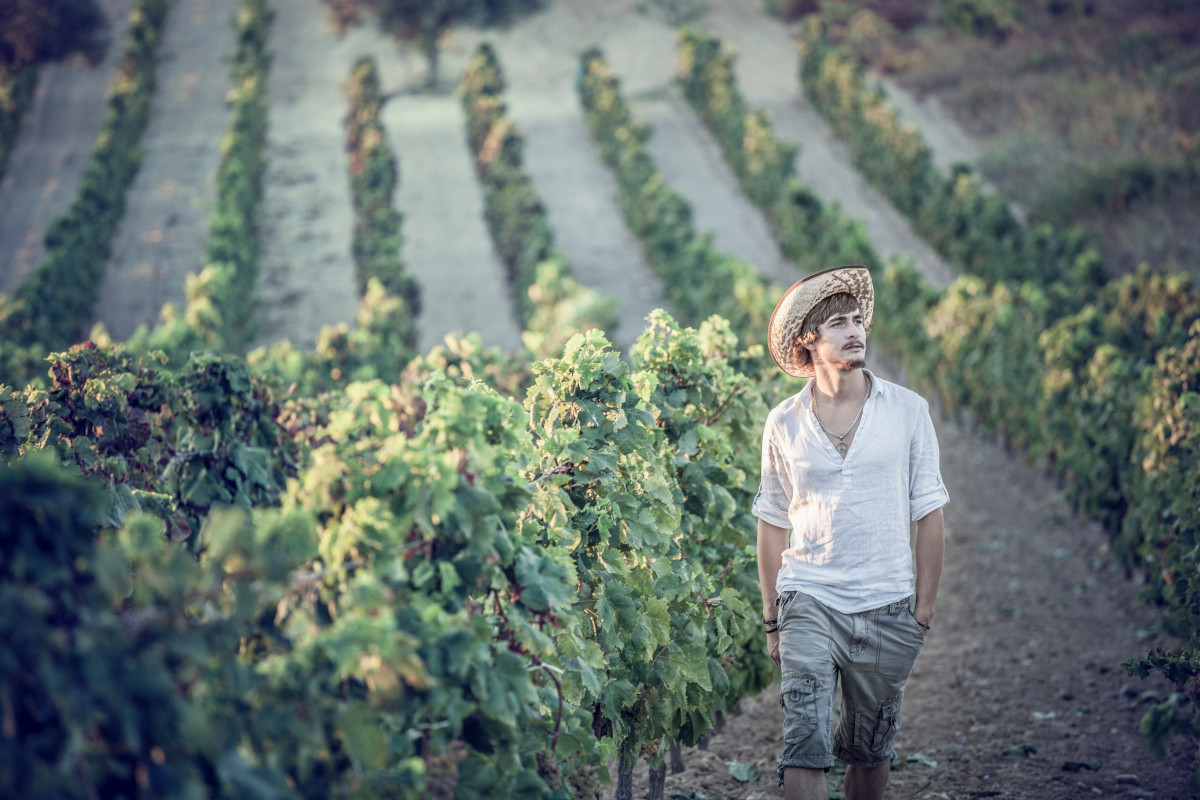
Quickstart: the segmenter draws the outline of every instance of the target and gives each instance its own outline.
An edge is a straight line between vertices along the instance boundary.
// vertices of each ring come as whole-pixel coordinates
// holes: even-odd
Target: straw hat
[[[786,373],[794,377],[811,378],[815,374],[808,350],[803,350],[798,356],[795,352],[795,340],[799,335],[806,316],[821,301],[837,293],[846,292],[857,298],[866,326],[869,330],[873,309],[873,287],[869,271],[865,266],[852,265],[832,268],[811,274],[791,286],[776,306],[768,325],[768,348],[777,365]]]

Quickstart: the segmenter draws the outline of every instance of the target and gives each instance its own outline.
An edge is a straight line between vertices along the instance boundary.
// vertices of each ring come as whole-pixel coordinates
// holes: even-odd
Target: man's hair
[[[807,347],[818,339],[818,327],[833,317],[861,310],[859,302],[851,293],[839,292],[819,301],[809,312],[803,321],[799,332],[794,341],[794,360],[806,364],[810,357]]]

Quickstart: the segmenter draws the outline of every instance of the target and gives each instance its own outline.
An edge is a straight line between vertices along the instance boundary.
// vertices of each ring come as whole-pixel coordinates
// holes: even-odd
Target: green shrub
[[[357,269],[360,296],[365,295],[370,279],[378,279],[388,293],[400,296],[414,318],[420,313],[420,291],[415,279],[404,267],[400,259],[402,217],[393,204],[399,177],[397,160],[387,142],[386,134],[380,121],[383,99],[377,68],[372,58],[363,57],[353,67],[348,91],[350,107],[345,121],[345,138],[351,178],[351,199],[357,213],[352,247]],[[416,343],[415,324],[409,324],[409,347]]]
[[[943,5],[940,24],[951,30],[979,38],[989,39],[998,42],[1003,42],[1019,28],[1018,7],[1010,0],[948,0]]]
[[[1161,756],[1168,741],[1178,735],[1200,735],[1200,710],[1197,706],[1197,678],[1200,674],[1200,535],[1200,370],[1200,321],[1192,324],[1185,343],[1161,350],[1143,378],[1148,389],[1138,402],[1134,417],[1137,434],[1134,455],[1132,501],[1117,542],[1118,552],[1142,567],[1150,582],[1143,594],[1167,610],[1166,630],[1180,640],[1183,648],[1169,652],[1158,650],[1124,665],[1128,674],[1145,677],[1152,671],[1160,672],[1178,686],[1177,691],[1143,717],[1141,730],[1151,748]],[[1192,785],[1200,788],[1200,767],[1192,777]]]
[[[272,14],[263,0],[241,0],[237,24],[238,45],[232,64],[233,90],[227,95],[232,109],[217,176],[217,205],[212,219],[201,280],[189,283],[187,316],[191,322],[214,326],[199,332],[211,348],[240,353],[256,334],[257,283],[259,275],[259,216],[266,165],[265,154],[268,121],[267,76],[269,68],[268,35]],[[215,312],[213,316],[199,313],[194,304]]]
[[[1141,380],[1142,373],[1161,350],[1181,347],[1194,320],[1200,318],[1200,300],[1186,276],[1160,274],[1144,268],[1107,285],[1089,306],[1049,326],[1040,339],[1045,356],[1043,403],[1047,435],[1047,455],[1053,468],[1068,480],[1068,490],[1082,511],[1100,520],[1108,530],[1119,530],[1126,508],[1138,499],[1129,493],[1137,466],[1130,460],[1138,430],[1131,422],[1140,398],[1150,389]]]
[[[126,511],[150,508],[163,512],[173,537],[196,544],[201,524],[212,507],[233,505],[246,508],[271,502],[281,491],[294,465],[295,449],[276,421],[280,410],[265,380],[252,375],[240,361],[197,354],[176,373],[161,364],[88,343],[51,357],[49,387],[19,392],[0,387],[6,424],[0,424],[0,453],[13,454],[45,449],[56,453],[60,461],[112,490],[118,502],[111,523],[118,524]]]
[[[97,544],[96,537],[110,514],[111,500],[103,490],[58,468],[55,459],[32,456],[0,467],[0,558],[0,631],[9,644],[0,660],[0,689],[7,707],[5,745],[0,752],[0,794],[9,797],[84,798],[102,796],[146,797],[182,794],[187,787],[196,792],[204,786],[196,756],[206,751],[204,739],[187,736],[201,733],[202,726],[193,725],[178,691],[172,661],[183,653],[161,617],[147,617],[135,626],[134,615],[120,612],[131,578],[125,552],[115,546]]]

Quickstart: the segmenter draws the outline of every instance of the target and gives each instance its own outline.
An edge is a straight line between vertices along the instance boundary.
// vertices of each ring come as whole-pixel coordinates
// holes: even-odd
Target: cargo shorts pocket
[[[873,714],[860,712],[855,715],[855,741],[857,758],[865,760],[858,765],[873,765],[891,760],[894,756],[891,746],[900,726],[899,721],[901,701],[898,697],[883,702]]]
[[[786,676],[781,680],[780,704],[784,711],[783,736],[785,743],[793,743],[805,740],[815,732],[818,726],[817,711],[817,697],[818,683],[815,676],[803,672]]]

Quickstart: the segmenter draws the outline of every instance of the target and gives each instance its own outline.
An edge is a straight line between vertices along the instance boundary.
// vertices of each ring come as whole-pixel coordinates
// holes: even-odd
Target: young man
[[[844,788],[847,800],[879,800],[886,789],[905,684],[932,623],[943,555],[942,507],[949,499],[940,474],[938,445],[926,401],[908,389],[880,379],[864,368],[874,291],[866,267],[850,266],[817,272],[792,286],[780,301],[769,324],[768,345],[775,362],[789,375],[811,379],[804,388],[769,412],[763,437],[762,478],[752,512],[758,517],[758,564],[769,653],[782,670],[781,703],[784,709],[784,745],[778,772],[788,800],[824,800],[827,796],[825,773],[838,757],[848,764]],[[842,717],[836,732],[831,727],[839,674],[843,693]],[[909,522],[916,519],[915,583]]]

